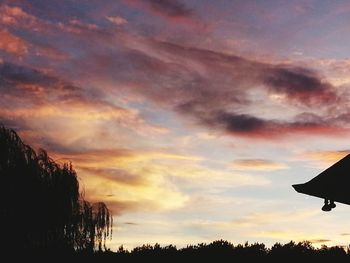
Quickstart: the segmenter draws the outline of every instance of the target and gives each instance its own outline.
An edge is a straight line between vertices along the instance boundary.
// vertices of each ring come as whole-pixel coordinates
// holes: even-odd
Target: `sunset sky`
[[[114,234],[109,246],[113,251],[122,244],[128,248],[147,243],[174,244],[180,247],[223,238],[234,243],[264,242],[268,247],[277,242],[310,240],[315,245],[348,245],[350,241],[350,206],[340,204],[330,213],[321,212],[323,200],[296,193],[290,185],[306,182],[350,151],[350,57],[350,1],[316,0],[291,1],[169,0],[0,0],[0,123],[16,130],[25,141],[36,149],[43,147],[57,162],[72,161],[88,200],[105,202],[114,213]]]

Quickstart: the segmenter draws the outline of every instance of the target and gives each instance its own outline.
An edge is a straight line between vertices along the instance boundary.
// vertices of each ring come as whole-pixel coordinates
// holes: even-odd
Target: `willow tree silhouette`
[[[104,249],[106,238],[111,238],[112,230],[112,216],[106,205],[102,202],[91,204],[84,199],[83,195],[79,190],[79,184],[76,173],[70,163],[58,164],[48,156],[45,150],[40,150],[36,153],[32,148],[24,143],[15,131],[0,126],[0,221],[1,231],[0,246],[4,251],[12,249],[31,250],[58,250],[62,251],[87,250],[91,251]]]

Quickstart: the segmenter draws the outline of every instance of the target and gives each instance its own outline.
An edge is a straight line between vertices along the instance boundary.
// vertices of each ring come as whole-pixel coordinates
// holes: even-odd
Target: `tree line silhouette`
[[[112,236],[112,216],[106,205],[101,202],[92,204],[85,200],[83,195],[79,188],[79,184],[76,173],[71,163],[59,164],[49,157],[46,151],[41,148],[37,153],[29,146],[23,143],[20,137],[12,130],[0,125],[0,178],[1,182],[0,189],[0,219],[1,229],[0,248],[4,251],[15,250],[38,251],[83,251],[103,250],[106,239]]]
[[[102,253],[96,253],[96,259],[100,262],[161,262],[191,262],[213,262],[217,261],[224,262],[253,262],[257,261],[268,262],[289,262],[298,260],[302,260],[308,262],[348,262],[350,259],[350,246],[346,248],[338,246],[328,247],[324,245],[319,248],[313,247],[310,241],[297,242],[291,241],[285,244],[275,243],[271,248],[267,248],[264,243],[256,243],[250,244],[248,243],[235,245],[230,242],[223,240],[219,240],[208,243],[202,243],[195,245],[190,245],[179,249],[175,246],[171,245],[161,247],[159,244],[151,245],[145,245],[137,247],[129,251],[122,246],[115,252],[110,251],[106,251]]]

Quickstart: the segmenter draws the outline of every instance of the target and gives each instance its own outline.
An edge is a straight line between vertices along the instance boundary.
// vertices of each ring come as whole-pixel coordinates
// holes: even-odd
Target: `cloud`
[[[38,142],[38,146],[63,153],[85,150],[98,149],[105,147],[109,148],[111,143],[119,146],[121,142],[127,143],[140,136],[153,137],[168,133],[168,129],[158,125],[154,125],[145,120],[138,110],[122,107],[106,98],[102,91],[85,89],[75,85],[60,78],[32,68],[4,62],[0,66],[0,90],[3,95],[0,99],[0,121],[12,128],[17,128],[28,141]],[[40,129],[40,135],[35,133]]]
[[[230,54],[165,42],[130,35],[122,31],[117,35],[112,32],[107,32],[93,24],[83,23],[76,19],[61,25],[62,29],[75,34],[74,41],[89,40],[90,45],[81,48],[82,57],[63,61],[74,67],[74,71],[67,72],[67,78],[74,78],[78,75],[83,76],[78,81],[100,85],[106,81],[107,86],[116,85],[129,94],[143,97],[164,108],[173,110],[200,125],[229,135],[263,139],[273,139],[296,134],[320,134],[335,135],[346,131],[347,109],[338,109],[330,119],[326,109],[335,105],[340,105],[344,103],[334,87],[315,71],[297,66],[261,62]],[[285,108],[289,104],[289,111],[298,114],[281,114]],[[258,110],[262,100],[264,111]],[[164,5],[155,1],[155,5]],[[104,88],[103,92],[112,92]]]
[[[153,164],[148,166],[147,170],[154,174],[163,175],[161,174],[167,175],[170,177],[180,178],[186,181],[190,182],[196,180],[196,188],[207,189],[212,186],[212,181],[215,177],[216,189],[213,191],[219,191],[227,187],[228,185],[232,188],[236,188],[244,186],[250,186],[263,187],[269,185],[271,182],[267,179],[261,176],[259,177],[245,173],[235,173],[231,171],[226,171],[211,169],[197,164],[182,162],[181,164],[172,162],[173,163],[161,164]]]
[[[275,170],[286,169],[288,168],[285,164],[281,163],[279,163],[264,159],[237,159],[232,162],[234,168],[243,169],[262,170],[269,170],[267,171]]]
[[[25,41],[18,37],[5,30],[0,30],[0,49],[1,49],[10,54],[11,54],[15,55],[19,57],[25,55],[28,51],[28,45]]]
[[[184,114],[190,114],[201,124],[215,130],[220,130],[229,135],[262,139],[274,139],[283,137],[294,134],[303,133],[316,135],[319,134],[331,134],[335,135],[344,131],[341,127],[329,126],[329,122],[325,120],[313,119],[309,118],[308,114],[296,116],[296,120],[285,121],[270,119],[264,119],[246,114],[238,114],[219,110],[217,111],[209,108],[205,108],[202,105],[198,106],[196,101],[195,105],[188,104],[179,106],[180,112]]]
[[[5,26],[10,26],[21,27],[33,30],[35,30],[39,29],[38,24],[39,26],[38,21],[36,17],[26,12],[19,6],[13,6],[4,4],[0,4],[0,24],[7,25]]]
[[[70,56],[61,50],[69,51],[69,42],[71,43],[75,41],[85,41],[93,36],[107,37],[109,35],[105,29],[100,28],[97,24],[86,21],[87,19],[83,21],[75,16],[71,18],[64,16],[58,16],[53,19],[49,16],[45,15],[41,16],[35,16],[26,11],[33,11],[37,14],[45,11],[41,10],[42,6],[37,9],[32,5],[24,11],[22,7],[18,6],[13,6],[2,4],[0,7],[0,25],[11,30],[22,33],[21,35],[26,42],[29,43],[34,52],[31,54],[36,55],[46,55],[51,59],[56,57],[60,59],[69,57]],[[64,42],[64,44],[57,42],[51,40],[53,39],[61,39],[72,38],[72,37],[76,38],[72,42],[68,41]],[[51,63],[54,61],[49,60],[45,63]],[[30,32],[30,34],[22,34],[25,32]]]
[[[312,240],[307,240],[314,244],[322,243],[322,244],[333,241],[329,239],[310,239]]]
[[[40,56],[56,60],[68,59],[68,55],[64,52],[55,46],[55,43],[48,43],[50,38],[59,33],[63,23],[59,22],[57,23],[39,18],[23,10],[23,8],[19,6],[13,6],[4,4],[0,5],[0,24],[4,29],[0,31],[1,38],[0,49],[2,48],[7,52],[17,55],[17,56],[30,55],[29,57],[36,56]],[[83,26],[82,23],[78,24],[77,20],[71,20],[67,25],[67,27],[75,28],[75,32],[78,31],[78,27],[85,29],[90,29],[91,25]],[[30,31],[30,35],[23,32]],[[53,61],[47,61],[45,67],[49,63]],[[26,10],[31,10],[31,8],[27,8]],[[11,32],[15,32],[17,35]],[[39,34],[45,32],[45,34]]]
[[[333,119],[327,116],[327,107],[342,103],[334,87],[311,70],[304,68],[282,65],[275,65],[251,60],[241,57],[202,49],[146,39],[133,39],[126,36],[123,40],[131,51],[125,51],[119,62],[108,61],[109,65],[119,69],[115,73],[115,78],[121,85],[130,87],[129,92],[138,93],[158,104],[176,111],[182,115],[192,119],[201,125],[220,130],[232,135],[245,136],[260,138],[278,138],[296,133],[313,134],[333,134],[346,130]],[[277,109],[282,108],[287,103],[293,111],[299,113],[288,118],[286,114],[282,115]],[[264,102],[264,112],[260,111],[258,105],[254,105],[257,98],[255,94],[259,94]],[[132,75],[120,63],[124,61],[131,61]],[[278,94],[279,100],[274,99]]]
[[[58,79],[45,74],[37,70],[24,66],[17,65],[12,63],[5,62],[1,64],[0,72],[4,83],[9,83],[20,86],[21,85],[33,85],[37,84],[43,86],[47,86],[47,89],[54,88],[51,86],[60,83]]]
[[[122,224],[131,225],[140,225],[138,223],[130,222],[125,222]]]
[[[263,187],[271,183],[261,176],[257,177],[252,175],[235,173],[207,168],[201,164],[202,160],[196,156],[182,155],[175,152],[131,150],[130,149],[111,149],[91,150],[81,149],[75,152],[59,153],[53,152],[52,156],[60,161],[68,160],[72,161],[79,175],[83,179],[86,195],[91,200],[105,200],[112,208],[115,214],[121,214],[133,211],[162,211],[182,208],[186,206],[190,200],[188,193],[180,191],[182,183],[188,189],[204,189],[207,194],[209,187],[213,191],[224,191],[227,187],[234,188],[244,186],[252,186]],[[214,178],[216,186],[212,184]]]
[[[128,185],[132,185],[136,186],[139,185],[143,185],[146,183],[145,178],[139,175],[129,173],[128,171],[122,169],[114,168],[108,168],[99,167],[101,168],[87,167],[82,167],[81,170],[90,174],[93,174],[100,177],[104,177],[111,180]]]
[[[152,9],[154,11],[158,13],[165,14],[163,15],[171,17],[175,18],[192,16],[193,15],[192,10],[188,8],[182,3],[178,0],[146,0],[146,1]]]
[[[317,162],[319,166],[324,167],[324,165],[330,165],[338,161],[346,156],[346,155],[350,153],[350,150],[338,150],[334,151],[309,151],[302,154],[301,158],[309,160],[316,161]]]
[[[92,85],[117,86],[123,92],[150,100],[158,106],[172,110],[200,125],[229,135],[263,139],[274,139],[295,134],[317,134],[336,135],[342,132],[347,132],[348,109],[339,107],[329,116],[330,108],[345,104],[336,88],[318,73],[311,69],[290,64],[277,64],[250,59],[246,57],[156,40],[152,38],[144,38],[129,34],[124,31],[116,33],[107,31],[92,23],[84,23],[77,19],[70,20],[66,23],[54,23],[40,20],[25,12],[20,8],[2,5],[4,13],[8,16],[5,20],[17,25],[21,21],[26,19],[43,25],[50,24],[49,28],[75,34],[72,41],[77,44],[88,39],[90,45],[82,46],[68,62],[68,55],[64,63],[75,70],[62,69],[67,73],[66,78],[74,78],[78,75],[82,76],[78,81],[88,83],[93,80]],[[169,17],[192,17],[194,12],[178,1],[150,1],[145,2],[130,1],[138,6],[146,5],[154,11],[162,12]],[[33,89],[39,94],[44,89],[33,85],[27,85],[27,89]],[[106,16],[111,21],[120,23],[119,17]],[[155,132],[167,132],[163,128],[153,127]],[[51,51],[46,53],[50,55],[52,50],[60,50],[56,47],[51,47]],[[104,87],[103,92],[113,92]],[[264,112],[259,109],[259,105],[264,108]],[[98,94],[100,89],[94,89]]]
[[[23,66],[8,62],[4,61],[4,62],[0,64],[0,73],[1,77],[0,84],[0,89],[6,92],[7,95],[27,95],[29,99],[35,98],[39,99],[40,96],[45,95],[52,93],[58,94],[60,99],[62,99],[65,97],[73,97],[80,93],[81,93],[81,89],[73,85],[54,76],[51,76],[40,71],[29,67]]]
[[[208,27],[201,18],[200,19],[193,9],[186,6],[185,1],[175,0],[144,0],[146,1],[138,0],[125,0],[126,3],[133,7],[150,12],[152,15],[156,15],[164,18],[168,21],[176,25],[180,24],[188,26],[193,29],[200,31],[206,30]]]
[[[132,211],[161,211],[177,209],[184,206],[188,199],[187,195],[178,190],[177,186],[165,179],[165,175],[154,174],[151,170],[147,169],[148,163],[140,164],[141,163],[134,164],[132,159],[125,161],[124,166],[115,161],[114,165],[119,167],[116,169],[104,169],[107,162],[100,157],[94,160],[94,164],[82,162],[77,163],[76,167],[81,177],[84,181],[86,195],[91,200],[103,200],[112,210],[114,214],[120,214]],[[99,168],[93,169],[80,168],[80,166],[92,166],[92,165]],[[110,155],[109,167],[113,167],[110,161],[114,159]]]
[[[64,52],[56,48],[51,45],[42,43],[36,43],[32,42],[31,45],[33,49],[33,53],[37,56],[53,61],[68,61],[68,60],[70,56]]]
[[[271,89],[275,92],[285,94],[291,99],[302,102],[306,104],[310,103],[315,104],[333,102],[337,99],[336,95],[330,83],[328,83],[323,80],[314,72],[305,68],[291,67],[289,68],[283,65],[279,66],[278,65],[273,67],[269,74],[265,77],[264,81],[268,86]]]
[[[72,19],[67,22],[69,23],[64,23],[60,22],[56,25],[52,25],[50,26],[56,27],[62,31],[78,35],[83,34],[88,34],[91,32],[97,32],[97,33],[101,31],[100,27],[98,25],[91,23],[85,23],[77,19]]]
[[[232,226],[236,226],[243,227],[243,226],[248,227],[259,225],[264,225],[273,224],[276,222],[287,222],[304,220],[309,218],[319,213],[317,210],[301,210],[299,211],[286,212],[284,211],[273,211],[261,212],[251,213],[241,218],[236,219],[231,221],[230,223]]]
[[[116,200],[106,200],[106,197],[110,199],[112,199],[110,197],[115,195],[97,196],[90,196],[90,194],[89,193],[89,198],[93,198],[92,201],[104,200],[104,201],[114,216],[119,216],[125,213],[136,212],[134,211],[142,210],[142,203],[135,201],[130,201],[124,200],[120,201]],[[100,198],[101,199],[96,199],[96,198]]]
[[[106,16],[106,19],[110,22],[116,25],[121,26],[119,25],[124,25],[128,23],[128,21],[124,18],[120,16]]]
[[[306,68],[294,67],[290,65],[276,65],[247,59],[243,57],[191,47],[187,47],[165,42],[159,42],[157,43],[152,43],[156,48],[160,48],[172,60],[185,62],[185,66],[192,68],[196,66],[197,71],[202,77],[205,72],[211,75],[215,73],[214,77],[219,77],[224,85],[226,81],[230,82],[232,90],[237,90],[235,86],[253,89],[255,85],[265,85],[268,92],[276,94],[283,94],[289,98],[305,104],[317,104],[327,102],[335,102],[337,98],[334,87],[311,70]],[[202,72],[197,70],[202,68]],[[214,64],[216,68],[211,67]],[[175,53],[178,57],[174,57]],[[221,74],[217,71],[221,70]]]
[[[57,65],[59,71],[65,73],[65,77],[73,79],[81,84],[95,86],[94,90],[106,93],[119,93],[129,97],[137,97],[153,103],[157,107],[174,111],[197,124],[229,135],[263,139],[276,139],[296,134],[336,135],[342,132],[347,132],[348,108],[339,106],[345,104],[336,87],[333,86],[317,72],[304,67],[263,62],[236,55],[161,41],[132,35],[124,31],[108,32],[102,28],[89,28],[88,24],[83,27],[77,19],[74,23],[62,24],[62,30],[67,27],[80,32],[71,37],[73,42],[89,41],[89,45],[79,47],[80,52],[75,52],[73,57],[63,62],[68,66]],[[331,107],[337,108],[330,118]],[[75,76],[81,76],[78,80]]]
[[[196,162],[203,160],[201,157],[189,155],[183,155],[172,152],[160,151],[148,151],[144,150],[144,151],[140,150],[136,152],[130,150],[122,149],[105,149],[91,151],[77,152],[77,155],[84,154],[81,156],[87,157],[91,161],[95,158],[101,158],[101,156],[107,157],[110,156],[114,158],[121,158],[117,161],[121,166],[124,159],[130,162],[139,162],[151,160],[172,160]],[[110,162],[116,162],[114,159]],[[70,156],[73,157],[75,156]]]
[[[308,63],[317,67],[323,71],[327,76],[328,80],[334,85],[341,87],[344,87],[346,90],[346,85],[349,85],[350,81],[349,75],[350,71],[350,59],[345,58],[343,59],[316,59],[312,60]]]

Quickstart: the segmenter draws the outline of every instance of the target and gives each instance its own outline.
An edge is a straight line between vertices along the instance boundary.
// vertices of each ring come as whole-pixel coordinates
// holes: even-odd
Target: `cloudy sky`
[[[350,119],[349,89],[350,85],[350,5],[348,1],[305,0],[301,1],[157,0],[0,0],[0,123],[18,131],[27,144],[46,149],[57,162],[71,160],[79,175],[87,199],[106,202],[113,212],[115,222],[113,239],[109,244],[112,250],[122,244],[129,248],[146,243],[174,244],[181,247],[191,243],[208,242],[221,238],[234,242],[264,242],[269,246],[276,242],[310,240],[316,245],[347,245],[350,241],[350,207],[340,204],[330,213],[321,212],[323,200],[296,193],[290,185],[311,179],[349,151]]]

